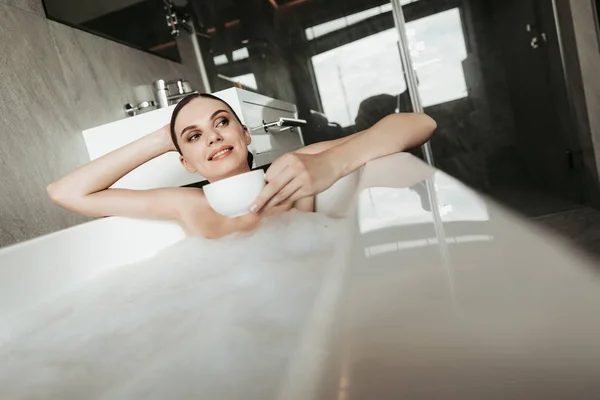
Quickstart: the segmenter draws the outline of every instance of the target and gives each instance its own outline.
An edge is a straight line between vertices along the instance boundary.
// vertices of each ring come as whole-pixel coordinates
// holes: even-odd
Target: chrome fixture
[[[169,106],[172,102],[176,102],[181,99],[190,94],[195,94],[199,92],[191,90],[190,83],[183,79],[168,81],[160,79],[156,81],[152,84],[155,97],[158,108],[164,108]],[[171,89],[174,85],[176,91],[171,95]]]
[[[252,132],[260,130],[264,130],[267,133],[269,133],[269,128],[273,127],[277,127],[281,128],[277,131],[281,132],[287,130],[294,132],[294,127],[299,127],[304,125],[308,122],[306,120],[282,117],[276,121],[268,122],[263,121],[262,125],[250,129]]]
[[[423,108],[418,88],[418,80],[411,58],[406,30],[406,25],[401,0],[391,0],[392,6],[392,12],[399,39],[398,43],[398,47],[400,51],[400,56],[406,82],[412,105],[412,111],[416,113],[423,113]],[[425,160],[428,164],[434,166],[434,161],[433,154],[430,143],[426,142],[421,146]]]
[[[156,108],[156,102],[154,101],[144,101],[136,105],[133,105],[130,103],[125,104],[124,108],[125,112],[128,116],[135,116],[138,112],[143,111],[150,108]]]
[[[202,55],[199,42],[197,37],[200,33],[197,32],[194,23],[191,21],[189,21],[189,25],[191,28],[191,38],[192,46],[198,66],[203,86],[203,91],[206,93],[211,93],[211,86],[205,64]]]
[[[181,11],[176,8],[172,0],[163,0],[163,3],[166,14],[166,19],[167,25],[171,31],[171,35],[176,38],[180,36],[180,27],[184,28],[188,33],[192,33],[192,28],[190,25],[189,17],[187,14],[183,14]]]
[[[163,4],[165,12],[166,22],[171,34],[175,38],[179,38],[181,33],[180,28],[183,28],[186,32],[190,34],[192,46],[202,81],[203,87],[203,91],[207,93],[211,93],[211,87],[206,68],[198,40],[197,35],[199,35],[210,39],[210,36],[197,31],[193,19],[187,13],[183,12],[181,8],[176,7],[173,0],[163,0]]]
[[[245,90],[256,91],[255,89],[248,86],[230,77],[221,74],[217,74],[217,77],[233,84],[234,84],[234,86]]]

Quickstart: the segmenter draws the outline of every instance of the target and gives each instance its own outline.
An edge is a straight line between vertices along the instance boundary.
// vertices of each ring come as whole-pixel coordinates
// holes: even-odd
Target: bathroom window
[[[325,114],[330,121],[336,122],[345,127],[353,125],[361,102],[368,97],[383,94],[398,95],[406,90],[402,67],[397,48],[397,34],[394,28],[350,43],[312,57],[313,67]]]
[[[390,3],[384,5],[372,8],[356,13],[340,18],[310,27],[305,30],[305,33],[308,40],[312,40],[319,37],[327,34],[347,27],[372,17],[388,12],[392,12],[392,5]],[[420,0],[402,0],[400,4],[406,5]]]
[[[407,90],[397,44],[398,40],[396,29],[393,28],[344,45],[312,57],[312,62],[319,91],[325,114],[332,121],[339,123],[345,127],[353,125],[361,102],[368,97],[382,94],[397,95]],[[407,23],[407,35],[412,59],[419,81],[419,91],[423,106],[426,107],[466,97],[468,95],[462,64],[467,55],[466,47],[459,8],[449,10]]]
[[[407,33],[413,65],[417,73],[419,81],[419,91],[423,106],[427,107],[463,98],[468,96],[462,62],[468,57],[460,13],[458,7],[450,10],[436,14],[411,22],[407,24]]]

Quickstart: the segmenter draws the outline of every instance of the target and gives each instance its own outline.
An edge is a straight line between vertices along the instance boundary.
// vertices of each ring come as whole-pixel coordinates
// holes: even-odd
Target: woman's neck
[[[251,171],[250,167],[247,164],[237,169],[231,171],[227,173],[227,174],[216,179],[209,180],[209,183],[212,183],[225,179]]]

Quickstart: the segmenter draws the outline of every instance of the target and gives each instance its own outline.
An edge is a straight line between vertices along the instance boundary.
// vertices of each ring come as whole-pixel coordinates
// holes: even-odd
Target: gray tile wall
[[[520,167],[515,163],[514,150],[516,144],[515,129],[507,82],[503,65],[503,54],[490,27],[494,26],[493,14],[486,8],[486,3],[479,0],[468,0],[463,2],[461,13],[467,32],[465,36],[469,49],[469,54],[462,64],[468,91],[468,98],[426,108],[425,112],[432,116],[438,123],[438,129],[431,140],[435,163],[437,167],[477,189],[486,190],[500,181],[509,181],[514,180]]]
[[[35,13],[39,15],[44,15],[44,11],[43,6],[41,0],[0,0],[0,2],[10,6]]]
[[[182,53],[183,64],[178,64],[45,19],[40,0],[0,0],[0,246],[4,246],[68,227],[87,220],[53,205],[48,199],[45,192],[46,185],[89,160],[81,134],[83,129],[124,118],[122,107],[125,103],[136,100],[135,89],[156,79],[185,77],[197,88],[202,90],[193,55]]]

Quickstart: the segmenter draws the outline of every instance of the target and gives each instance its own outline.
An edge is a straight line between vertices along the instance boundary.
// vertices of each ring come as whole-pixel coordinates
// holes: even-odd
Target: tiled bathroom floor
[[[587,207],[572,209],[533,218],[534,221],[557,232],[570,242],[581,248],[587,252],[598,258],[600,265],[600,211]]]
[[[498,202],[535,222],[556,232],[578,247],[598,258],[600,268],[600,210],[578,204],[523,185],[514,185],[509,186],[496,187],[486,193]]]
[[[558,212],[581,208],[582,206],[573,202],[524,185],[516,185],[495,187],[486,191],[487,194],[498,202],[526,217],[532,218],[556,213]]]

